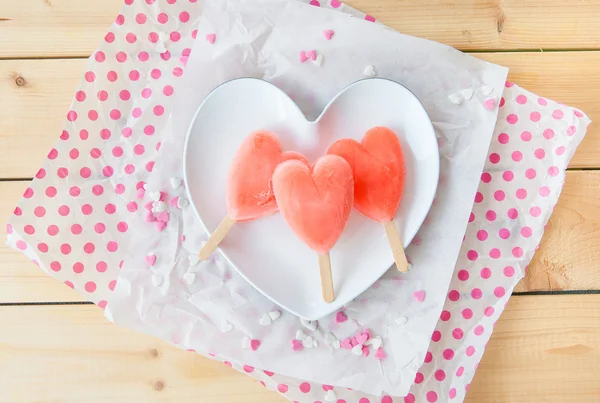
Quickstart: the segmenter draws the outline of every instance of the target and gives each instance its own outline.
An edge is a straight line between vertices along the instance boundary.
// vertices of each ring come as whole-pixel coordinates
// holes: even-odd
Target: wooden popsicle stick
[[[319,255],[319,262],[322,291],[323,298],[325,302],[330,303],[335,300],[335,296],[332,276],[330,259],[329,254],[323,255]]]
[[[391,248],[393,253],[394,258],[397,268],[401,272],[406,272],[408,269],[408,262],[403,248],[403,244],[399,233],[393,220],[384,223],[386,234]]]
[[[200,260],[207,260],[219,245],[236,222],[234,219],[227,215],[220,224],[217,228],[212,234],[200,251],[198,256]]]

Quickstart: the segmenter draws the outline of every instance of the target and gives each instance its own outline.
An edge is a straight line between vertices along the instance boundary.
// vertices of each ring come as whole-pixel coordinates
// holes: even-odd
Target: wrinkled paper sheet
[[[120,273],[116,293],[108,309],[114,321],[164,339],[175,338],[186,347],[288,376],[361,390],[373,394],[405,395],[414,381],[416,372],[425,358],[431,334],[440,314],[466,226],[499,108],[486,109],[483,104],[489,97],[481,91],[486,88],[498,97],[502,92],[508,69],[473,58],[445,45],[400,34],[363,20],[292,1],[209,1],[205,2],[204,14],[171,117],[163,138],[163,152],[158,156],[156,167],[161,173],[150,178],[148,185],[152,191],[170,189],[169,178],[183,176],[182,156],[185,136],[196,110],[206,95],[221,83],[238,77],[256,77],[272,82],[294,99],[310,121],[316,118],[331,99],[347,85],[364,77],[365,66],[373,65],[379,76],[397,81],[415,93],[427,110],[441,144],[441,176],[435,202],[415,242],[406,251],[413,270],[402,276],[392,269],[373,287],[347,306],[345,311],[350,320],[338,325],[333,314],[319,321],[319,331],[310,334],[320,345],[294,353],[290,344],[297,330],[304,329],[297,318],[287,312],[267,328],[259,323],[260,316],[277,308],[229,267],[224,257],[195,269],[196,281],[190,286],[183,279],[190,266],[187,256],[197,253],[206,235],[191,209],[184,209],[181,219],[171,223],[160,235],[147,231],[152,225],[138,219],[134,230],[138,237]],[[323,338],[329,331],[340,340],[354,335],[362,329],[369,329],[373,335],[381,337],[387,358],[381,361],[373,357],[358,356],[345,349],[333,349]],[[314,48],[325,57],[322,67],[298,61],[300,51]],[[452,102],[450,96],[464,89],[473,89],[472,98],[459,105]],[[244,336],[262,343],[256,352],[243,347]],[[151,253],[159,257],[151,271],[143,263],[143,257]],[[157,274],[164,278],[163,286],[154,287],[151,278]],[[328,29],[335,31],[332,41],[325,40],[322,32]],[[235,329],[225,334],[221,330],[224,319]],[[202,38],[215,32],[217,40],[213,45]],[[421,302],[412,295],[416,292],[425,292],[425,299]]]

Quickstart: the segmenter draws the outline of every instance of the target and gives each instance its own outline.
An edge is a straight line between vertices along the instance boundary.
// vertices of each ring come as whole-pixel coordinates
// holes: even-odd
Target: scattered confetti
[[[161,196],[161,192],[159,191],[155,191],[157,192],[151,192],[149,195],[150,199],[156,202],[160,201]]]
[[[363,346],[360,344],[358,344],[351,348],[352,353],[356,355],[362,355],[363,353]]]
[[[363,72],[364,75],[368,77],[375,77],[376,73],[374,66],[370,65],[369,65],[367,66],[366,66]]]
[[[324,58],[322,54],[318,54],[316,58],[313,62],[316,65],[320,67],[322,66]]]
[[[326,40],[331,40],[334,34],[334,31],[330,29],[323,31],[323,34]]]
[[[170,180],[171,186],[175,189],[179,188],[182,185],[183,181],[181,178],[177,177],[172,177]]]
[[[365,346],[370,346],[374,349],[376,350],[380,348],[382,345],[382,341],[380,337],[376,337],[370,339],[365,342]]]
[[[303,341],[302,339],[302,343],[305,348],[313,348],[314,344],[313,341],[314,341],[312,337],[311,336],[307,336]]]
[[[350,338],[345,338],[341,343],[341,347],[345,349],[352,349],[353,347],[352,343]]]
[[[165,202],[161,201],[158,201],[154,203],[153,207],[152,212],[156,213],[160,213],[166,211],[168,208],[167,204]]]
[[[336,317],[335,318],[336,323],[341,323],[346,322],[348,318],[347,318],[346,314],[342,311],[340,311],[336,313]]]
[[[250,341],[250,348],[254,351],[255,351],[260,347],[261,343],[259,340],[253,339],[251,340]]]
[[[221,327],[221,332],[224,333],[230,332],[234,328],[232,324],[226,320],[222,322]]]

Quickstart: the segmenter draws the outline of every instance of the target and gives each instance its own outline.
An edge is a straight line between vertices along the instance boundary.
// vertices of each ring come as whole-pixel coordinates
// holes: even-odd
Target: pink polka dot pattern
[[[201,13],[196,1],[125,0],[125,5],[100,48],[94,53],[80,88],[76,91],[72,109],[66,112],[65,126],[60,138],[17,207],[7,229],[8,242],[64,283],[101,307],[110,309],[110,301],[124,256],[131,242],[132,223],[142,220],[143,202],[136,198],[137,189],[132,183],[148,181],[160,148],[161,134],[169,116],[185,66],[197,32],[194,26]],[[586,129],[587,117],[579,112],[527,92],[508,82],[499,104],[499,117],[466,234],[464,244],[439,322],[432,336],[435,340],[424,358],[426,364],[418,370],[418,382],[404,398],[370,396],[358,391],[335,388],[339,403],[397,403],[433,402],[462,399],[496,321],[540,239],[562,184],[564,169]],[[323,402],[324,389],[321,385],[262,371],[241,363],[228,362],[234,367],[293,400],[303,403]],[[157,55],[156,45],[164,33],[171,42],[166,53]],[[339,1],[314,1],[310,4],[339,8]],[[360,14],[361,18],[372,21],[372,17]],[[151,4],[158,12],[149,12]]]

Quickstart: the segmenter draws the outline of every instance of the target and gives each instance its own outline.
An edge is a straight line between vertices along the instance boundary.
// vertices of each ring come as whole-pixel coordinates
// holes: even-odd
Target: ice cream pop
[[[226,199],[228,214],[211,236],[199,253],[200,260],[207,260],[236,222],[251,221],[276,212],[278,208],[272,188],[271,181],[273,172],[280,163],[289,159],[296,159],[307,163],[306,159],[302,154],[295,152],[283,152],[279,139],[275,134],[268,131],[261,130],[251,133],[240,145],[232,161],[227,181],[227,195]]]
[[[323,297],[326,302],[331,303],[335,298],[329,253],[341,235],[349,218],[352,207],[354,190],[354,180],[351,167],[344,159],[334,155],[327,155],[318,159],[314,166],[310,167],[306,161],[296,160],[291,160],[281,163],[275,170],[273,174],[273,188],[281,214],[297,236],[312,249],[318,253]]]
[[[408,268],[408,263],[405,256],[402,242],[394,221],[394,216],[399,206],[403,193],[405,177],[405,166],[403,152],[397,135],[387,127],[374,127],[367,132],[360,143],[352,139],[341,139],[332,144],[327,153],[342,156],[352,168],[355,181],[354,192],[354,207],[362,214],[376,221],[383,223],[394,257],[398,270],[405,272]]]

